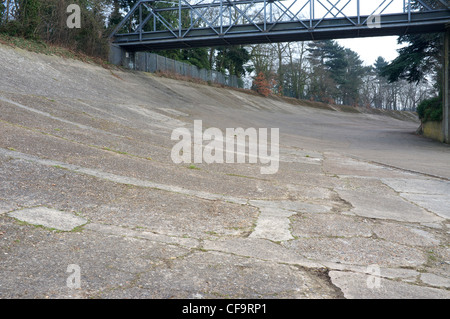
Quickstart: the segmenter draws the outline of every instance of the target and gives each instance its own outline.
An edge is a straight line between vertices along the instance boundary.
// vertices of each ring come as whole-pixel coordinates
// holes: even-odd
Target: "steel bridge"
[[[450,21],[450,0],[265,0],[171,0],[167,1],[147,0],[139,0],[111,34],[112,42],[127,51],[133,51],[231,45],[316,40],[396,35],[409,33],[442,32]]]

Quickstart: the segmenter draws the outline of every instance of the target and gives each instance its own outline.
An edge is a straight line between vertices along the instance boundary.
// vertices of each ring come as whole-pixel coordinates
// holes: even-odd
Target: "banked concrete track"
[[[298,105],[275,98],[265,98],[246,93],[115,69],[111,70],[73,60],[36,54],[0,45],[0,298],[439,298],[450,298],[449,261],[450,147],[415,135],[418,123],[408,115],[400,118],[370,113],[336,111]],[[171,158],[171,131],[181,127],[192,129],[194,120],[203,120],[203,128],[280,128],[280,165],[277,175],[260,175],[261,164],[174,164]],[[73,277],[77,268],[79,272],[78,282]]]

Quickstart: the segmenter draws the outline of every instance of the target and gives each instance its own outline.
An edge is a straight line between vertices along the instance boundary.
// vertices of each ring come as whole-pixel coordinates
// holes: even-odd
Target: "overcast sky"
[[[388,36],[386,37],[378,37],[364,38],[348,39],[336,40],[340,45],[350,49],[358,53],[361,59],[365,65],[372,65],[380,55],[388,61],[391,61],[397,57],[398,55],[397,49],[403,47],[397,44],[398,36]]]

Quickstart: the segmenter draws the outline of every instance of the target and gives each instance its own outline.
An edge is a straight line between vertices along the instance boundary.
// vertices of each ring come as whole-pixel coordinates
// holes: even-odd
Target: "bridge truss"
[[[445,30],[445,25],[450,23],[450,0],[266,0],[170,0],[166,1],[148,0],[139,0],[130,10],[111,35],[113,42],[128,51],[198,47],[296,41],[333,39],[391,35],[399,35],[407,33],[440,32]]]

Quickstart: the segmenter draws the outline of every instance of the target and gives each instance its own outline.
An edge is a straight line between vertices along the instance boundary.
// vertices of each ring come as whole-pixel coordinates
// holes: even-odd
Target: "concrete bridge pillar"
[[[112,64],[126,67],[132,69],[134,69],[134,63],[135,65],[134,56],[134,52],[128,52],[123,49],[119,46],[114,44],[110,44],[109,58],[109,62]]]
[[[450,143],[450,79],[449,81],[450,73],[450,55],[449,57],[450,51],[450,24],[448,24],[446,28],[444,40],[444,79],[443,94],[444,98],[443,105],[443,135],[445,143]]]

